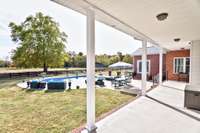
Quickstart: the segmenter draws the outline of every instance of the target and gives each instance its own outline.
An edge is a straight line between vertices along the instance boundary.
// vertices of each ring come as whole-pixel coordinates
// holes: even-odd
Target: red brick
[[[178,80],[178,74],[174,74],[173,71],[173,63],[174,57],[190,57],[190,51],[188,50],[178,50],[174,51],[170,51],[166,53],[166,69],[168,80]]]

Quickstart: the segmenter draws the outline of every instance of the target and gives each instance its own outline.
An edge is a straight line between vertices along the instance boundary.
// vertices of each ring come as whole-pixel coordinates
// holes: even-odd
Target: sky
[[[65,7],[62,6],[48,0],[5,0],[1,1],[0,8],[0,59],[4,59],[11,54],[11,50],[16,48],[18,45],[12,42],[10,36],[10,30],[8,26],[9,22],[14,22],[18,24],[23,21],[24,21],[27,16],[31,15],[35,15],[36,12],[41,12],[54,18],[54,21],[58,22],[60,26],[61,31],[64,31],[68,36],[68,43],[66,46],[66,50],[69,51],[82,52],[86,55],[86,18],[85,16]],[[119,51],[125,54],[130,54],[134,52],[137,48],[141,47],[141,42],[135,40],[131,37],[126,34],[119,31],[113,28],[99,22],[96,22],[96,39],[96,49],[95,47],[96,54],[115,54]]]

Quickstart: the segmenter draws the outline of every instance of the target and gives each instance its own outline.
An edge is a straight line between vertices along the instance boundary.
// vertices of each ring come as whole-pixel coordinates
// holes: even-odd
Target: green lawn
[[[86,121],[86,91],[82,89],[62,92],[53,92],[35,91],[31,91],[23,90],[17,87],[16,88],[16,83],[23,79],[19,79],[17,80],[0,80],[0,132],[8,132],[12,133],[17,132],[40,133],[57,132],[55,133],[67,132],[85,123]],[[107,89],[96,89],[96,113],[97,117],[124,103],[125,103],[134,98],[133,96],[122,94],[120,92]]]

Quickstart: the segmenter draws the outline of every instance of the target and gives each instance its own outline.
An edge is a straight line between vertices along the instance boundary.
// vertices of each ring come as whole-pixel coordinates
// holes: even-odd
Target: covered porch
[[[186,83],[174,81],[167,81],[146,94],[146,96],[143,96],[134,101],[102,120],[96,123],[97,127],[97,132],[102,133],[112,133],[110,132],[119,133],[129,133],[133,132],[138,133],[179,133],[183,132],[194,133],[200,133],[200,111],[191,110],[184,108],[184,90]]]
[[[200,30],[198,29],[200,21],[200,4],[199,0],[168,0],[164,1],[152,0],[143,0],[139,1],[135,0],[126,0],[122,1],[108,0],[51,0],[53,1],[67,7],[79,12],[87,16],[87,127],[86,125],[87,132],[92,132],[96,131],[103,132],[170,132],[200,132],[199,118],[194,117],[190,115],[186,115],[185,110],[182,110],[183,106],[182,105],[184,99],[182,94],[185,87],[183,84],[181,89],[169,82],[168,83],[173,87],[166,86],[162,79],[163,69],[163,51],[167,50],[190,49],[190,81],[189,86],[195,91],[199,91],[200,83],[200,34]],[[95,124],[95,63],[95,20],[102,22],[127,34],[131,36],[135,39],[141,41],[143,54],[142,55],[142,83],[141,81],[142,96],[135,101],[103,120]],[[154,45],[160,49],[159,60],[159,87],[152,91],[146,94],[147,80],[147,44]],[[161,121],[160,121],[162,117],[166,119]],[[177,108],[178,108],[181,107],[177,113]],[[161,122],[163,126],[159,126]],[[170,97],[172,98],[170,102]]]

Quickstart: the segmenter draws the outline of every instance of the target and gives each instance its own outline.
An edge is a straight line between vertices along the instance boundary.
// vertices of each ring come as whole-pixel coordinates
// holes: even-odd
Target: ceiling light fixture
[[[178,38],[174,38],[175,43],[176,42],[178,42],[182,39]]]
[[[168,15],[168,13],[164,13],[166,12],[162,13],[161,13],[156,16],[156,18],[160,21],[165,21],[163,20],[167,19]]]

